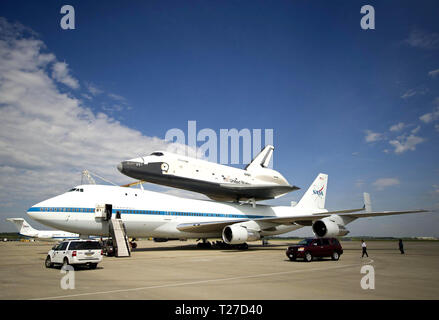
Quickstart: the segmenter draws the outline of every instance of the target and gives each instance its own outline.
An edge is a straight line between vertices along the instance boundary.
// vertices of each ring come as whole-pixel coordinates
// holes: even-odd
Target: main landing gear
[[[197,243],[197,247],[201,249],[211,249],[209,248],[218,249],[229,249],[246,250],[248,249],[248,245],[247,243],[237,244],[228,244],[222,241],[216,241],[212,243],[211,243],[205,239],[201,239],[204,241],[202,242]]]
[[[209,241],[206,240],[208,239],[203,238],[202,241],[197,243],[197,247],[201,249],[209,249],[213,246],[212,245]]]

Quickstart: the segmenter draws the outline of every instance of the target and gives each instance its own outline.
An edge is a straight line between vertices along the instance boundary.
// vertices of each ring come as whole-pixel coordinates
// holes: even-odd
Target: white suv
[[[79,265],[88,265],[91,269],[95,269],[98,263],[102,261],[103,253],[101,245],[98,241],[88,240],[71,240],[62,242],[55,246],[49,251],[45,261],[45,266],[49,268],[56,264],[65,266],[70,265],[74,266]]]

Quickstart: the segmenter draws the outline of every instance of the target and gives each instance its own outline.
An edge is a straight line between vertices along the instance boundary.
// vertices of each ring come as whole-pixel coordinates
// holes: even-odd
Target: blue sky
[[[123,148],[139,136],[164,138],[166,131],[172,128],[186,129],[188,120],[196,120],[198,128],[211,128],[218,132],[222,128],[274,128],[275,159],[274,166],[293,184],[303,189],[270,203],[283,204],[298,199],[319,172],[329,173],[328,209],[338,209],[361,206],[361,193],[367,191],[371,192],[374,209],[439,208],[439,171],[438,160],[439,112],[439,4],[435,1],[151,1],[134,2],[110,1],[103,2],[70,1],[76,12],[76,30],[62,30],[59,25],[62,1],[5,1],[0,3],[0,15],[11,24],[16,22],[34,31],[33,37],[43,42],[38,53],[55,55],[60,69],[58,73],[46,65],[38,67],[55,81],[57,94],[65,94],[97,116],[101,113],[107,115],[106,130],[116,131],[123,127],[130,141],[121,140],[116,150],[124,151],[114,156],[115,163],[100,171],[114,171],[117,160],[124,160],[142,145]],[[352,234],[427,235],[439,236],[437,216],[424,214],[419,216],[391,217],[352,223]],[[50,171],[25,164],[18,168],[12,157],[0,155],[0,162],[5,172],[1,183],[4,187],[13,175],[31,171],[37,181],[47,177]],[[2,215],[24,216],[23,209],[40,199],[35,196],[22,201],[10,201],[0,211]],[[375,7],[376,30],[362,30],[360,9],[365,3]],[[78,168],[59,162],[64,170],[72,172]],[[47,196],[56,195],[56,189],[47,189]],[[73,156],[72,162],[82,163],[83,158]],[[12,140],[0,135],[6,145]],[[11,230],[2,221],[1,230]],[[89,135],[83,141],[93,140]]]

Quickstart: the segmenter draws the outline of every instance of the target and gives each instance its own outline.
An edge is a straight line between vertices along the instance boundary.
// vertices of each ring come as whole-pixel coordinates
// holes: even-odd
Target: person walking
[[[367,246],[365,242],[363,241],[365,240],[361,240],[362,242],[362,258],[363,258],[365,254],[368,258],[367,247]]]
[[[399,249],[401,253],[402,254],[406,253],[404,251],[403,243],[402,239],[399,239]]]

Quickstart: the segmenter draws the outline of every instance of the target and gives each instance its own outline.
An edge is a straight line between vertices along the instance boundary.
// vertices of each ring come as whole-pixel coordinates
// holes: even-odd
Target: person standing
[[[365,254],[368,258],[367,247],[367,246],[365,242],[363,241],[365,240],[361,240],[362,242],[362,258],[363,258]]]
[[[403,243],[402,239],[399,239],[399,249],[401,253],[402,254],[406,253],[404,251]]]

